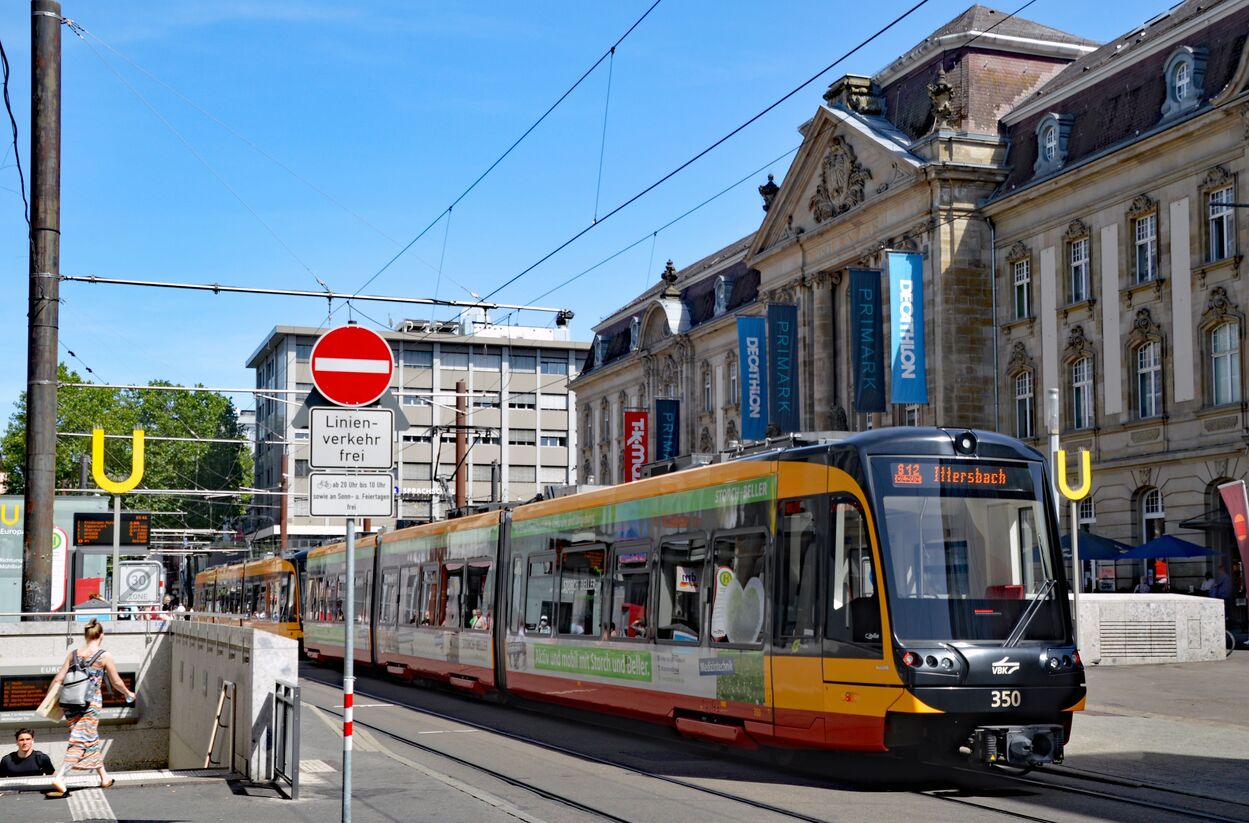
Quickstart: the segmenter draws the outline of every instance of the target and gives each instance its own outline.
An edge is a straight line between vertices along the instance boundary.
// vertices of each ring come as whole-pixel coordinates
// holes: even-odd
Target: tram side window
[[[660,573],[659,596],[656,612],[656,635],[658,639],[695,643],[701,639],[702,615],[702,597],[707,551],[706,539],[699,536],[664,541],[660,550]]]
[[[470,628],[484,630],[492,624],[491,603],[491,594],[493,590],[492,564],[488,561],[470,561],[467,571],[467,578],[465,582],[465,602],[464,607],[465,625]]]
[[[852,498],[834,498],[831,504],[831,540],[826,637],[837,644],[831,653],[840,657],[878,657],[883,653],[880,604],[873,572],[871,547],[866,519],[857,501]]]
[[[818,498],[809,497],[780,501],[778,506],[777,547],[777,564],[778,584],[776,610],[777,619],[776,636],[783,641],[797,640],[801,643],[816,641],[818,600],[818,541],[816,517]]]
[[[419,598],[420,594],[419,583],[420,579],[418,568],[413,566],[404,566],[401,571],[402,605],[401,619],[404,624],[413,625],[418,623],[421,615]]]
[[[508,628],[510,633],[519,633],[524,624],[524,572],[525,562],[523,557],[513,557],[509,607]]]
[[[461,611],[461,593],[463,588],[464,568],[464,563],[446,564],[444,574],[444,590],[445,594],[444,611],[440,625],[449,628],[459,628],[463,626]]]
[[[431,564],[424,567],[421,571],[421,585],[420,608],[421,616],[419,622],[420,626],[435,626],[439,624],[438,616],[440,611],[439,596],[439,569],[437,565]]]
[[[560,592],[556,622],[559,634],[586,635],[597,635],[601,620],[601,603],[598,597],[606,549],[600,547],[583,551],[565,551],[560,561]]]
[[[304,618],[310,621],[314,621],[319,619],[320,606],[320,579],[316,577],[308,576],[306,586],[306,594],[304,600]]]
[[[646,638],[649,621],[650,577],[649,569],[650,553],[646,546],[636,547],[617,547],[612,583],[610,610],[607,618],[606,633],[608,637]]]
[[[357,576],[354,582],[354,623],[363,624],[368,623],[371,613],[371,596],[372,590],[371,581],[372,575],[371,571],[362,576]]]
[[[398,570],[383,573],[382,578],[379,625],[396,625],[399,608],[398,598],[399,594]]]
[[[543,634],[551,634],[551,616],[554,611],[554,561],[551,557],[529,560],[525,610],[525,630]]]
[[[766,592],[765,579],[765,555],[766,537],[761,531],[718,536],[714,544],[714,588],[710,633],[713,641],[740,644],[757,644],[761,642],[765,615]]]

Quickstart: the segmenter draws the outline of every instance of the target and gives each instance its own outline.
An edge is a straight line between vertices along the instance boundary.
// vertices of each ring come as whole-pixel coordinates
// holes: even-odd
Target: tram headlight
[[[901,658],[904,665],[911,668],[915,668],[921,665],[922,661],[921,656],[911,651],[906,651]]]
[[[956,452],[965,455],[974,455],[978,444],[978,440],[972,431],[966,430],[957,435],[954,440],[954,447]]]

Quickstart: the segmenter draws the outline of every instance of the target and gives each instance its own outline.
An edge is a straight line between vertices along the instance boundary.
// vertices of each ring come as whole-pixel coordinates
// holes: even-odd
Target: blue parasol
[[[1122,542],[1087,532],[1081,531],[1078,535],[1078,547],[1081,561],[1096,560],[1117,560],[1126,557],[1126,553],[1131,550],[1131,546]],[[1070,534],[1062,536],[1061,543],[1063,548],[1070,549]]]
[[[1130,550],[1122,559],[1183,558],[1201,557],[1217,555],[1219,552],[1179,538],[1168,534],[1164,534]]]

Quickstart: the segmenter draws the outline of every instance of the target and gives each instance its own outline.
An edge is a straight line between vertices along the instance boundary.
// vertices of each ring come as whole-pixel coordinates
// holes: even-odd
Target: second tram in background
[[[303,637],[300,602],[300,580],[296,565],[289,560],[275,557],[204,569],[196,575],[193,593],[193,619],[211,619],[211,614],[236,615],[243,619],[244,624],[299,640]]]
[[[808,446],[781,449],[628,484],[363,538],[357,542],[354,631],[357,660],[405,678],[439,679],[472,692],[502,692],[669,724],[686,736],[728,744],[950,754],[960,749],[983,762],[1026,766],[1057,761],[1085,696],[1083,669],[1075,646],[1063,563],[1043,456],[1016,440],[992,433],[907,428],[878,430]],[[318,660],[342,659],[345,546],[336,543],[307,554],[304,611],[305,651]]]

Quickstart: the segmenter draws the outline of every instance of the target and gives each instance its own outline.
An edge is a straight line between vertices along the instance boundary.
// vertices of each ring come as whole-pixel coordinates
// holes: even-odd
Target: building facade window
[[[568,364],[567,357],[562,355],[558,356],[553,356],[543,355],[541,359],[541,373],[549,375],[567,375],[568,371]]]
[[[1031,439],[1034,435],[1034,376],[1031,370],[1021,372],[1015,376],[1016,437],[1020,439]]]
[[[1211,398],[1214,405],[1218,405],[1239,402],[1241,398],[1240,379],[1239,322],[1227,322],[1218,326],[1210,332],[1211,371]]]
[[[919,426],[920,422],[920,405],[912,404],[904,407],[903,418],[903,425],[908,426]]]
[[[432,350],[428,349],[418,349],[405,345],[402,349],[400,354],[402,366],[406,368],[432,368]]]
[[[1077,512],[1078,525],[1084,530],[1088,530],[1096,520],[1095,504],[1092,495],[1088,495],[1079,502]]]
[[[1087,236],[1072,240],[1069,245],[1069,303],[1078,303],[1086,300],[1090,297],[1089,286],[1089,239]]]
[[[1230,258],[1235,252],[1235,231],[1233,187],[1227,186],[1208,193],[1208,258],[1210,262]]]
[[[515,393],[508,396],[507,401],[507,407],[510,409],[532,409],[536,408],[536,395],[533,393]]]
[[[1162,493],[1158,488],[1152,488],[1144,491],[1139,497],[1140,531],[1142,542],[1146,542],[1160,536],[1165,533],[1165,516]]]
[[[1012,267],[1013,271],[1014,293],[1014,319],[1022,319],[1030,317],[1030,260],[1022,259],[1014,262]]]
[[[509,445],[522,446],[527,445],[531,446],[535,444],[536,440],[536,430],[532,429],[511,428],[508,433],[508,441]]]
[[[1082,357],[1071,364],[1072,429],[1086,429],[1093,427],[1093,368],[1092,357]]]
[[[1038,176],[1049,174],[1060,170],[1064,165],[1067,153],[1067,145],[1073,122],[1073,115],[1062,115],[1055,113],[1050,113],[1041,118],[1036,128],[1037,156],[1034,166],[1034,174]]]
[[[1160,114],[1164,120],[1192,111],[1199,107],[1204,96],[1204,78],[1207,55],[1206,49],[1184,46],[1172,53],[1164,65],[1164,74],[1167,90]]]
[[[740,397],[738,379],[738,367],[736,357],[730,356],[726,362],[726,369],[728,377],[728,395],[725,402],[729,405],[737,405],[740,401]]]
[[[554,447],[567,447],[567,437],[564,435],[555,435],[543,434],[540,439],[540,445]]]
[[[1145,214],[1133,220],[1133,229],[1135,249],[1134,264],[1134,273],[1135,283],[1144,283],[1153,281],[1156,277],[1157,271],[1157,214]]]
[[[712,412],[714,408],[714,404],[712,375],[710,367],[704,365],[703,374],[702,401],[702,411],[706,413]]]
[[[1138,418],[1143,419],[1157,417],[1162,413],[1162,371],[1160,343],[1152,340],[1136,349],[1137,403]]]

